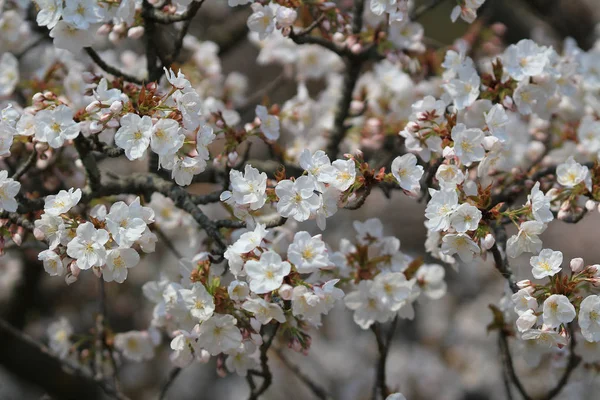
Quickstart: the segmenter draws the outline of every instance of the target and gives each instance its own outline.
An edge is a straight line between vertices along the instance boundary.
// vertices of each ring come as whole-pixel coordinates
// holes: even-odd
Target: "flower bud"
[[[32,100],[34,104],[39,104],[43,102],[44,101],[44,97],[42,93],[40,92],[38,92],[33,95]]]
[[[121,38],[119,34],[115,31],[111,31],[108,36],[110,42],[114,44],[118,44],[121,40]]]
[[[486,136],[483,140],[482,142],[485,149],[489,151],[490,150],[491,150],[494,144],[499,141],[499,139],[493,136]]]
[[[334,42],[338,43],[342,43],[344,41],[345,37],[341,32],[337,32],[335,33],[334,33],[332,38]]]
[[[593,211],[597,207],[597,203],[594,201],[590,199],[591,200],[587,200],[585,204],[585,208],[589,211]]]
[[[495,243],[495,239],[493,235],[489,233],[482,239],[481,243],[482,247],[486,250],[488,250],[492,248]]]
[[[100,27],[99,27],[97,31],[96,30],[97,35],[104,36],[109,34],[112,30],[112,26],[108,24],[105,24]]]
[[[297,18],[297,13],[294,9],[282,6],[278,8],[276,15],[276,19],[278,23],[281,27],[288,27],[292,25]]]
[[[571,270],[575,273],[577,273],[583,270],[584,264],[584,260],[581,258],[573,258],[570,262],[570,266]]]
[[[98,111],[101,107],[101,103],[98,101],[94,101],[87,106],[86,106],[85,110],[88,114],[92,114]]]
[[[110,111],[114,114],[118,114],[121,111],[123,107],[123,103],[120,101],[114,101],[111,105],[110,107]]]
[[[128,30],[128,37],[132,39],[140,39],[144,34],[145,30],[143,26],[136,26],[138,27],[133,27]]]
[[[359,54],[362,50],[362,45],[360,43],[356,43],[352,45],[350,49],[352,53],[357,54]]]
[[[95,266],[95,267],[92,268],[92,271],[96,277],[101,278],[102,274],[102,272],[101,268]]]
[[[526,280],[522,280],[516,283],[517,287],[521,288],[519,289],[524,289],[530,287],[531,285],[531,281],[527,279]]]
[[[279,288],[278,292],[280,297],[284,300],[291,300],[292,296],[293,288],[290,284],[284,284]]]
[[[444,158],[449,159],[454,157],[455,155],[454,148],[449,146],[445,146],[447,147],[444,147],[442,154]]]
[[[78,277],[70,273],[66,275],[65,280],[66,284],[69,285],[73,284],[74,283],[78,280]]]

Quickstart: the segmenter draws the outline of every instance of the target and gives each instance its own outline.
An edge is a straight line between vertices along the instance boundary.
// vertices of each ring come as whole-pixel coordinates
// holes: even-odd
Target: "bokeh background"
[[[489,261],[447,270],[448,294],[442,299],[421,301],[416,306],[416,318],[412,321],[401,320],[397,327],[387,364],[388,386],[403,392],[409,400],[498,400],[507,398],[497,345],[497,334],[485,331],[492,317],[487,305],[499,303],[506,285]],[[20,248],[8,248],[0,260],[0,307],[3,317],[35,338],[44,341],[47,324],[65,316],[79,332],[88,332],[94,325],[97,293],[93,274],[84,274],[76,284],[67,287],[62,279],[49,278],[36,260],[40,247],[27,243]],[[373,332],[362,330],[353,323],[351,313],[340,303],[325,319],[321,331],[313,331],[313,345],[307,356],[282,348],[285,357],[328,391],[333,399],[354,400],[370,399],[378,354]],[[488,0],[481,17],[486,24],[501,22],[507,26],[505,38],[508,43],[527,37],[558,47],[565,36],[575,37],[584,49],[593,45],[600,8],[599,0]],[[257,66],[254,62],[259,50],[248,39],[245,24],[249,9],[230,9],[224,0],[208,0],[191,27],[191,33],[201,40],[215,41],[220,47],[223,72],[239,71],[249,76],[249,94],[264,87],[280,74],[279,66]],[[425,256],[424,205],[396,192],[389,200],[376,190],[359,211],[341,210],[329,223],[324,238],[335,250],[341,238],[353,235],[352,221],[376,217],[384,222],[387,234],[400,238],[402,251],[413,257]],[[156,253],[144,256],[142,264],[131,270],[125,285],[107,285],[108,318],[116,332],[147,328],[153,306],[142,296],[141,285],[163,273],[176,278],[178,258],[160,241]],[[43,375],[58,381],[64,378],[55,365],[37,359],[11,342],[0,340],[0,400],[48,398],[43,390],[30,383],[29,374]],[[217,377],[214,358],[209,364],[195,364],[183,371],[170,390],[167,399],[245,399],[249,393],[245,380],[235,375]],[[578,225],[571,225],[556,220],[542,236],[545,246],[563,252],[566,260],[582,256],[587,264],[600,263],[598,232],[600,216],[590,212]],[[124,391],[134,399],[155,399],[171,368],[166,342],[158,348],[156,360],[140,364],[125,361],[119,372]],[[427,39],[437,45],[449,45],[467,32],[468,25],[461,22],[451,24],[449,17],[454,1],[448,0],[421,19]],[[263,399],[309,400],[315,397],[276,354],[272,353],[269,358],[275,381]],[[556,379],[550,359],[532,371],[514,351],[517,369],[532,394],[541,393]],[[201,233],[196,245],[190,246],[189,231],[179,229],[168,232],[169,239],[184,256],[190,257],[200,250]],[[586,385],[571,385],[559,395],[560,399],[578,398],[575,394],[588,393],[584,398],[599,399],[595,380],[586,375]],[[105,398],[101,392],[80,387],[74,381],[64,381],[64,398],[93,399]],[[269,94],[271,102],[282,102],[295,94],[296,83],[283,80]],[[111,161],[100,165],[106,171],[121,173],[145,169],[145,163]],[[519,279],[529,276],[527,256],[511,263]],[[207,185],[193,185],[190,190],[202,194],[217,188]],[[269,158],[260,146],[253,146],[251,158]],[[249,107],[242,119],[251,120],[254,107]],[[317,232],[312,222],[302,225],[303,229]],[[205,207],[208,213],[219,213],[218,206]],[[317,82],[311,90],[320,90]]]

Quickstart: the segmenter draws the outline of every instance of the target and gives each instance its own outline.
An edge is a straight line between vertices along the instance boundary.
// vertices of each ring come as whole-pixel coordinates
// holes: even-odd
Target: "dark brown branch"
[[[378,398],[385,399],[390,393],[390,392],[386,384],[386,365],[391,343],[398,321],[398,316],[396,316],[392,322],[386,335],[385,336],[381,329],[381,324],[377,323],[377,322],[370,326],[376,338],[379,355],[379,358],[376,369],[376,379],[373,388],[373,394],[372,399],[377,400]]]
[[[277,350],[277,355],[285,366],[294,373],[294,375],[304,383],[318,399],[323,400],[331,400],[332,398],[327,392],[326,390],[316,383],[308,376],[302,372],[298,366],[294,364],[284,355],[282,350]]]
[[[182,369],[178,367],[176,367],[171,370],[167,379],[167,380],[162,387],[159,397],[159,400],[163,400],[167,398],[166,397],[168,391],[173,384],[176,379],[179,375],[181,373]]]
[[[37,160],[37,153],[35,149],[33,149],[32,152],[24,164],[21,165],[11,177],[11,178],[15,180],[19,180],[30,168],[34,166]]]
[[[271,346],[281,324],[277,323],[266,341],[264,341],[260,348],[260,356],[261,370],[259,371],[253,370],[248,372],[248,380],[251,390],[249,400],[258,400],[260,396],[266,392],[272,383],[272,375],[268,363],[268,358],[267,353]],[[253,381],[253,376],[260,376],[263,380],[260,387],[256,387]],[[263,326],[263,328],[267,326]]]
[[[111,66],[104,61],[94,49],[90,47],[83,48],[90,57],[101,69],[110,74],[118,78],[122,78],[123,80],[138,84],[142,84],[143,80],[138,79],[138,78],[120,71],[118,68]]]

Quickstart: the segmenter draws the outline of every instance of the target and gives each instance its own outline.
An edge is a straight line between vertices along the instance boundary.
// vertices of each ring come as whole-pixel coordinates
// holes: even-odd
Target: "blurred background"
[[[448,293],[443,299],[421,301],[416,306],[416,318],[412,321],[401,320],[397,327],[387,364],[388,387],[403,392],[409,400],[487,400],[506,399],[496,335],[485,330],[492,317],[487,305],[498,303],[505,290],[504,282],[489,261],[446,270]],[[8,248],[0,260],[0,308],[3,318],[35,338],[44,341],[48,325],[62,317],[66,317],[78,332],[87,333],[93,328],[97,294],[96,279],[92,274],[83,274],[76,284],[67,287],[63,279],[48,277],[37,259],[41,247],[32,240],[19,248]],[[328,391],[333,399],[356,400],[371,398],[378,348],[372,332],[361,330],[352,320],[352,314],[340,303],[324,320],[322,330],[314,331],[311,352],[306,356],[285,348],[281,350],[288,360]],[[480,12],[481,20],[488,24],[499,22],[507,26],[505,38],[508,43],[527,37],[560,47],[562,39],[573,36],[584,50],[593,46],[600,8],[599,0],[488,0]],[[249,13],[248,7],[229,8],[224,0],[208,0],[189,30],[202,41],[211,40],[218,44],[224,75],[236,70],[249,76],[249,94],[267,85],[281,72],[278,66],[259,66],[254,63],[259,49],[247,39],[246,19]],[[52,381],[61,391],[61,399],[103,399],[106,395],[62,373],[57,364],[9,338],[0,337],[0,400],[49,398],[43,389],[31,383],[37,379]],[[376,190],[359,211],[340,210],[329,222],[324,238],[336,251],[340,238],[353,236],[352,221],[378,217],[384,221],[385,233],[401,239],[401,251],[413,257],[425,256],[424,205],[395,192],[389,200]],[[147,329],[153,306],[142,296],[141,285],[163,274],[176,278],[178,258],[159,240],[156,253],[146,255],[123,285],[106,285],[109,324],[118,332]],[[207,364],[194,364],[183,371],[169,391],[168,399],[245,399],[249,393],[246,381],[234,374],[219,378],[214,358]],[[577,225],[554,221],[542,236],[545,246],[563,252],[566,260],[582,256],[587,264],[600,263],[600,248],[597,235],[600,218],[597,213],[591,213]],[[132,399],[155,399],[171,368],[167,341],[157,349],[156,359],[146,363],[124,362],[118,371],[124,390]],[[270,354],[270,363],[274,382],[263,399],[310,400],[315,396],[274,352]],[[453,25],[448,17],[455,2],[448,0],[421,19],[428,40],[441,46],[449,45],[467,32],[469,25],[460,21]],[[513,349],[517,369],[532,395],[543,392],[556,378],[550,370],[551,359],[532,371]],[[181,254],[190,258],[200,250],[202,237],[190,245],[190,230],[174,228],[166,233]],[[295,94],[296,83],[284,80],[269,93],[272,102],[282,102]],[[100,168],[121,173],[132,169],[132,162],[110,159],[110,165],[102,163]],[[527,256],[511,263],[518,278],[526,278],[530,272]],[[578,398],[574,393],[585,389],[573,384],[556,397],[562,399]],[[200,184],[190,187],[192,192],[205,193],[218,188]],[[251,158],[269,158],[264,149],[254,145]],[[248,107],[241,120],[253,119],[253,107]],[[301,227],[317,234],[313,221]],[[217,206],[204,208],[208,214],[220,212]],[[598,392],[589,391],[587,399],[599,399]],[[146,164],[140,163],[133,167],[143,171]]]

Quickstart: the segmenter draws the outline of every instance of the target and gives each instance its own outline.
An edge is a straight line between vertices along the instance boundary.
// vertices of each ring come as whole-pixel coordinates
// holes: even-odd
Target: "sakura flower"
[[[66,140],[71,140],[76,138],[80,132],[79,124],[73,120],[73,111],[68,107],[64,105],[60,105],[53,109],[45,109],[38,112],[35,116],[36,125],[35,132],[36,137],[39,141],[46,142],[53,148],[58,148],[62,146]]]
[[[243,309],[253,314],[253,315],[261,324],[265,325],[274,319],[283,324],[286,320],[283,311],[279,305],[269,302],[259,297],[254,297],[245,301],[242,305]]]
[[[550,249],[543,249],[538,256],[531,256],[530,263],[533,268],[532,271],[534,278],[539,279],[546,277],[554,276],[556,274],[562,269],[561,267],[563,259],[563,254],[559,251],[554,251]]]
[[[420,180],[424,172],[423,167],[417,164],[417,160],[415,155],[411,153],[406,154],[395,158],[392,163],[391,170],[393,175],[402,189],[411,192],[417,192],[420,188]]]
[[[552,221],[554,217],[550,209],[550,197],[548,194],[544,195],[544,194],[539,188],[541,183],[537,182],[536,183],[531,190],[531,194],[528,196],[528,200],[526,205],[531,207],[533,216],[534,216],[535,220],[543,223],[547,223]]]
[[[56,195],[50,195],[46,197],[45,202],[44,210],[46,214],[53,216],[57,216],[61,214],[66,213],[72,208],[77,205],[81,198],[82,194],[81,189],[76,189],[70,188],[69,191],[62,190]]]
[[[451,225],[457,232],[462,233],[470,231],[476,230],[478,226],[481,219],[482,215],[481,211],[476,207],[468,203],[464,203],[457,207],[455,211],[451,214],[450,221]]]
[[[18,205],[15,197],[18,193],[21,187],[21,183],[12,179],[13,178],[8,178],[8,171],[2,170],[0,173],[0,209],[10,212],[14,212],[17,211]]]
[[[73,334],[73,328],[67,319],[63,317],[58,321],[52,323],[48,326],[47,333],[49,340],[49,348],[60,357],[63,358],[67,357],[72,346],[71,337]]]
[[[96,229],[91,222],[89,222],[79,225],[76,231],[76,237],[67,244],[67,254],[72,258],[77,260],[76,263],[81,270],[86,270],[94,266],[100,267],[105,263],[107,254],[104,246],[109,239],[109,235],[107,231],[103,229]]]
[[[522,313],[516,321],[516,325],[519,332],[524,332],[532,328],[536,324],[538,317],[534,313],[533,309],[529,309]]]
[[[457,110],[462,110],[472,105],[479,96],[480,91],[479,89],[481,80],[476,71],[475,68],[466,66],[458,69],[458,77],[450,80],[450,82],[442,86],[454,101],[454,104]]]
[[[533,290],[530,288],[521,289],[512,295],[511,298],[512,301],[515,305],[514,309],[516,313],[520,315],[530,309],[534,311],[537,310],[538,304],[537,299],[532,296]]]
[[[275,28],[275,23],[274,16],[272,8],[267,5],[262,5],[258,3],[253,3],[252,6],[253,13],[248,17],[247,24],[248,28],[253,32],[257,32],[260,40],[264,40]]]
[[[172,177],[178,185],[182,186],[186,186],[191,184],[194,176],[199,174],[203,172],[207,167],[206,161],[198,157],[191,157],[185,156],[181,158],[177,157],[174,165],[172,168]]]
[[[429,201],[425,211],[425,215],[428,220],[425,226],[434,231],[446,231],[450,226],[450,218],[455,209],[458,207],[458,196],[455,189],[449,189],[437,191],[430,189],[431,197],[430,201]]]
[[[596,295],[587,296],[582,302],[581,301],[578,319],[578,323],[581,329],[581,332],[585,339],[590,342],[600,342],[600,297]]]
[[[6,97],[10,96],[13,92],[18,82],[20,77],[19,72],[19,64],[17,58],[13,54],[9,52],[5,52],[0,58],[0,97]]]
[[[46,250],[39,253],[38,260],[43,261],[44,270],[51,276],[61,276],[66,272],[65,267],[61,258],[55,251],[51,250]]]
[[[277,205],[277,210],[280,215],[286,218],[292,218],[299,222],[307,220],[310,217],[311,213],[316,211],[320,206],[320,198],[315,192],[315,186],[316,182],[314,178],[310,176],[302,176],[294,181],[288,180],[283,180],[278,183],[275,189],[276,194],[279,198]]]
[[[572,188],[582,182],[584,182],[587,188],[591,191],[591,176],[588,168],[576,162],[571,155],[566,162],[558,165],[556,171],[558,183],[567,188]]]
[[[341,194],[338,190],[330,186],[324,189],[326,190],[321,194],[321,202],[320,207],[316,210],[316,219],[317,225],[321,230],[325,230],[326,226],[326,219],[332,216],[337,212],[338,208],[338,202],[340,198]]]
[[[300,166],[316,178],[318,182],[330,182],[334,180],[337,170],[332,166],[329,158],[323,150],[316,150],[313,155],[309,149],[304,149],[300,156],[299,161]]]
[[[166,66],[164,69],[167,80],[173,87],[175,90],[184,91],[187,89],[191,88],[191,85],[183,73],[182,74],[180,69],[177,74],[171,69],[167,70]]]
[[[268,140],[272,140],[274,141],[278,139],[280,134],[280,126],[278,117],[273,115],[269,114],[266,107],[259,104],[256,108],[256,114],[261,123],[260,127],[262,132]]]
[[[372,244],[383,238],[383,226],[382,221],[377,218],[370,218],[364,222],[358,221],[353,221],[353,226],[357,233],[356,237],[357,241],[361,244]]]
[[[445,274],[445,270],[441,265],[435,264],[424,264],[417,270],[416,275],[417,282],[423,293],[423,294],[432,299],[439,299],[445,295],[447,290],[447,285],[444,280]]]
[[[146,222],[142,219],[140,215],[135,215],[131,210],[132,207],[127,205],[125,202],[120,201],[115,203],[111,206],[110,211],[106,216],[106,225],[113,238],[118,245],[124,247],[130,247],[134,242],[140,238],[146,228]]]
[[[152,134],[150,144],[152,151],[161,156],[175,153],[182,147],[185,136],[180,133],[180,127],[177,121],[170,119],[161,119],[152,127]]]
[[[262,294],[270,292],[279,288],[283,282],[283,278],[290,273],[291,267],[287,261],[282,261],[280,255],[272,251],[266,251],[261,256],[259,261],[253,260],[246,261],[245,269],[249,279],[250,290],[255,293]]]
[[[329,266],[329,260],[326,247],[320,235],[312,236],[306,231],[302,231],[295,234],[293,242],[288,249],[288,260],[293,263],[299,273],[310,273],[316,271],[321,268],[325,268]]]
[[[125,115],[121,119],[121,126],[117,131],[115,135],[115,144],[119,147],[125,150],[125,154],[129,160],[133,160],[141,158],[144,154],[150,143],[150,139],[152,134],[152,119],[148,116],[141,117],[136,114],[130,113]]]
[[[356,177],[356,166],[354,160],[335,160],[332,164],[333,169],[332,174],[329,178],[324,179],[323,182],[331,184],[335,188],[340,191],[344,191],[354,184]]]
[[[98,4],[92,0],[71,0],[65,3],[65,8],[63,9],[62,16],[63,20],[77,29],[85,30],[89,28],[91,23],[92,24],[100,21],[99,8]]]
[[[116,334],[114,338],[114,347],[127,359],[138,362],[148,360],[154,357],[154,345],[148,332],[140,331],[130,331],[128,332]]]
[[[201,323],[198,333],[198,345],[202,348],[206,349],[211,355],[215,356],[222,352],[228,352],[233,351],[238,348],[242,341],[242,335],[240,331],[236,326],[237,321],[232,315],[214,314],[211,318]]]
[[[399,272],[385,272],[377,275],[373,281],[373,285],[371,289],[376,295],[383,306],[393,312],[398,311],[403,306],[410,295],[415,281],[408,281],[403,273]]]
[[[183,330],[179,330],[174,338],[170,341],[170,346],[173,351],[170,358],[174,365],[180,368],[184,368],[188,366],[196,359],[210,358],[210,354],[205,355],[206,351],[200,348],[200,346],[196,343],[199,336],[197,330],[195,328],[190,332]]]
[[[257,169],[246,163],[243,175],[240,171],[232,169],[230,173],[231,188],[231,192],[227,191],[223,192],[221,196],[222,201],[231,198],[238,204],[243,205],[248,205],[251,210],[258,210],[266,203],[266,186],[267,176],[265,172],[260,173]]]
[[[249,293],[249,288],[247,283],[242,281],[234,280],[229,285],[227,290],[230,298],[235,301],[240,301],[244,300],[248,297]]]
[[[245,341],[236,349],[228,352],[229,355],[225,361],[225,365],[228,371],[233,372],[243,377],[247,375],[248,371],[258,366],[258,362],[253,355],[256,350],[256,345],[250,341]]]
[[[515,80],[520,81],[528,77],[539,75],[542,73],[548,61],[548,57],[544,47],[543,49],[533,41],[529,39],[523,39],[516,44],[510,45],[505,51],[503,57],[503,66],[507,73]]]
[[[112,249],[107,252],[106,261],[106,266],[103,270],[102,274],[104,281],[109,282],[114,281],[118,283],[123,283],[127,277],[129,268],[133,268],[139,263],[140,257],[136,250],[129,248],[115,248],[117,249]]]
[[[201,322],[208,320],[212,316],[215,309],[215,306],[213,298],[208,292],[202,283],[197,282],[192,284],[191,289],[182,289],[179,291],[183,303],[190,312],[192,316]]]
[[[59,216],[55,216],[44,213],[39,219],[34,222],[35,229],[42,233],[44,237],[48,243],[50,251],[56,248],[66,236],[65,228],[66,229],[63,219]]]
[[[553,294],[544,301],[543,308],[543,319],[545,325],[551,328],[556,328],[562,324],[566,324],[572,321],[576,317],[576,312],[574,307],[566,296],[562,295]]]
[[[82,48],[91,46],[94,42],[95,38],[95,34],[94,30],[86,29],[79,29],[74,25],[68,23],[63,20],[59,20],[48,35],[54,39],[53,43],[56,48],[68,50],[71,52],[75,53],[82,49]]]
[[[347,307],[354,311],[353,320],[363,329],[368,329],[375,321],[382,322],[387,320],[391,317],[392,313],[381,301],[381,300],[373,290],[374,282],[367,280],[362,280],[359,284],[356,290],[346,295],[344,300]]]
[[[464,174],[458,166],[454,164],[442,164],[438,169],[435,176],[436,178],[444,188],[453,189],[459,184],[464,181]]]
[[[500,141],[505,142],[508,138],[506,131],[506,127],[510,120],[504,108],[501,104],[495,104],[488,112],[484,113],[485,117],[485,121],[489,131],[491,135],[499,139]]]
[[[525,332],[521,337],[524,340],[535,340],[539,344],[544,347],[548,349],[549,348],[557,347],[559,345],[566,345],[567,341],[564,337],[557,332],[553,330],[546,330],[532,329]]]
[[[442,252],[447,255],[458,254],[463,262],[471,262],[475,254],[479,254],[480,250],[479,246],[467,235],[463,233],[457,234],[448,234],[443,237],[442,242]]]
[[[465,125],[459,122],[452,130],[451,136],[454,143],[454,153],[460,159],[462,163],[468,166],[473,162],[482,160],[485,155],[485,151],[482,144],[483,144],[484,133],[479,129],[467,129]]]
[[[198,153],[199,158],[206,161],[210,159],[208,147],[214,140],[216,136],[215,135],[212,128],[208,125],[202,124],[198,130],[196,137],[196,149]]]
[[[508,239],[506,252],[509,257],[515,258],[525,252],[528,252],[536,254],[542,249],[542,242],[538,236],[546,229],[546,225],[537,221],[526,221],[521,224],[517,235],[513,235]]]
[[[45,26],[49,29],[52,29],[57,23],[62,16],[63,4],[63,0],[35,0],[36,6],[40,9],[36,17],[36,21],[39,26]]]

